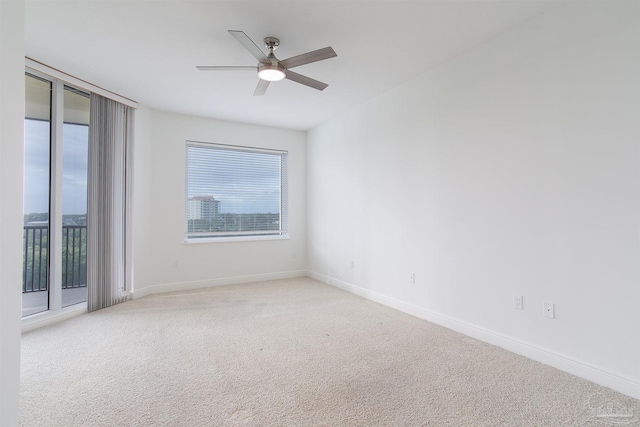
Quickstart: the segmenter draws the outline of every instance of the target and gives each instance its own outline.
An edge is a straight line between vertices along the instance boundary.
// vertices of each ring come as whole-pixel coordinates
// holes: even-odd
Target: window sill
[[[281,235],[274,235],[252,236],[238,236],[218,237],[196,238],[185,238],[184,243],[185,244],[216,243],[229,242],[256,241],[277,240],[288,240],[290,234],[286,233]]]

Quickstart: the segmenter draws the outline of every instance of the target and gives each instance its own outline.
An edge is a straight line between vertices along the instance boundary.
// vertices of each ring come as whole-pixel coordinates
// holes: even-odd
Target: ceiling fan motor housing
[[[265,37],[264,39],[265,47],[270,51],[267,57],[271,62],[271,64],[259,63],[258,66],[258,75],[262,80],[271,81],[279,81],[286,77],[284,66],[280,65],[278,60],[275,56],[273,52],[279,45],[279,39],[272,37]]]

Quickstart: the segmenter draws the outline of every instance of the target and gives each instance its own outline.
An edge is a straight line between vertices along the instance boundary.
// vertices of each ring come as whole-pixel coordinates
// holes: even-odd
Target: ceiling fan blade
[[[229,33],[235,38],[261,63],[270,65],[272,63],[263,52],[243,31],[233,30],[228,30]]]
[[[291,80],[296,82],[310,87],[321,91],[328,87],[328,84],[321,82],[300,74],[294,72],[286,69],[285,74],[287,79]]]
[[[256,88],[253,94],[253,96],[260,96],[264,95],[270,83],[270,81],[260,79]]]
[[[251,70],[255,71],[257,70],[257,66],[196,66],[197,69],[201,71],[220,70]]]
[[[330,47],[319,49],[314,51],[299,55],[280,61],[279,62],[282,66],[288,69],[291,68],[310,63],[330,58],[337,56],[336,52]]]

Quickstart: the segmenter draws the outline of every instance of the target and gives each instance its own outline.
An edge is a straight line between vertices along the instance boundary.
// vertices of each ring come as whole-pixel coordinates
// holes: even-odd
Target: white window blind
[[[187,141],[186,150],[185,240],[189,241],[206,238],[285,235],[287,231],[287,151],[281,151],[203,143]]]

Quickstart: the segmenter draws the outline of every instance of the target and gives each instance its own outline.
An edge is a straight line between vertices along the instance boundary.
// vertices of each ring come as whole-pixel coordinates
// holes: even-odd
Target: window
[[[185,241],[193,242],[204,239],[212,239],[223,240],[228,237],[233,240],[271,238],[281,238],[287,236],[287,151],[282,151],[193,142],[188,141],[186,145]]]

